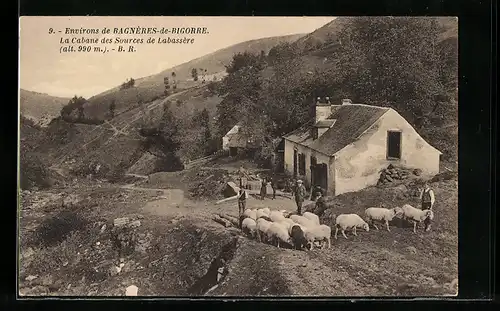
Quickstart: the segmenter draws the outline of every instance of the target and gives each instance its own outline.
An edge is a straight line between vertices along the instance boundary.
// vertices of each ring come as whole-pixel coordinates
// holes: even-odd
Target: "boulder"
[[[226,186],[223,191],[223,194],[226,198],[234,196],[238,194],[238,191],[241,189],[233,182],[228,182],[227,181]]]

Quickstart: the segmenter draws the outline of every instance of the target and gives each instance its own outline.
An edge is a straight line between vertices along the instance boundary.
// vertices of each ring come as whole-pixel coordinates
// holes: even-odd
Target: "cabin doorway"
[[[317,163],[310,169],[312,169],[311,180],[311,186],[319,186],[325,191],[327,191],[328,187],[328,169],[326,164],[322,163],[318,164]]]
[[[401,159],[401,132],[399,131],[388,131],[387,136],[387,158],[390,159]]]
[[[235,147],[230,147],[229,150],[229,155],[230,157],[234,157],[237,156],[237,148]]]

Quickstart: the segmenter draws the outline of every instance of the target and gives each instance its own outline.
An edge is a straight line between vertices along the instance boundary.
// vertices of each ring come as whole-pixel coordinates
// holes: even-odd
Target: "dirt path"
[[[81,234],[68,238],[68,242],[45,249],[36,250],[29,260],[36,264],[20,261],[23,266],[22,286],[31,291],[36,287],[25,279],[32,274],[42,280],[48,275],[63,281],[57,292],[69,295],[86,295],[90,285],[95,284],[92,291],[100,295],[122,295],[125,287],[131,284],[137,285],[143,295],[181,295],[196,287],[202,294],[212,288],[208,295],[221,296],[295,296],[327,296],[436,295],[453,294],[451,284],[457,276],[457,264],[454,256],[453,241],[443,226],[436,225],[436,232],[414,234],[406,227],[391,227],[391,232],[381,231],[359,232],[357,238],[348,233],[348,238],[332,239],[332,248],[298,251],[262,243],[245,236],[237,228],[226,228],[212,220],[213,215],[221,213],[237,217],[238,209],[236,200],[217,205],[212,201],[198,201],[187,199],[181,189],[144,188],[132,185],[118,186],[106,183],[98,190],[90,183],[87,188],[67,190],[79,196],[82,201],[75,201],[76,213],[89,219],[91,227]],[[107,271],[120,263],[114,252],[108,229],[102,232],[105,223],[112,227],[113,220],[120,217],[133,217],[138,214],[142,215],[137,233],[138,238],[147,250],[140,250],[125,258],[125,268],[119,275],[101,276],[104,264]],[[25,235],[33,231],[42,223],[57,214],[61,205],[57,196],[54,202],[45,204],[36,211],[30,208],[23,212],[21,226]],[[252,196],[247,203],[247,208],[263,208],[296,210],[295,201],[284,197],[261,200]],[[217,263],[225,247],[235,236],[239,242],[232,248],[233,255],[221,263]],[[225,276],[218,284],[215,280],[218,269],[223,269]],[[73,275],[81,279],[85,275],[88,280],[78,281]],[[98,276],[105,281],[95,281]],[[39,214],[44,218],[32,218]],[[81,264],[74,258],[81,258]]]

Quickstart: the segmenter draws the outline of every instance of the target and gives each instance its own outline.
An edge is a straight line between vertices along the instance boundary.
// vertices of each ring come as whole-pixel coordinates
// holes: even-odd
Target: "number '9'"
[[[54,32],[53,28],[49,28],[49,34],[55,33]]]

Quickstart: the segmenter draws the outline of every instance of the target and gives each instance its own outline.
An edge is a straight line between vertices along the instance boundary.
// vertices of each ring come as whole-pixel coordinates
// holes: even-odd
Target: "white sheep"
[[[289,219],[293,220],[296,223],[300,224],[305,227],[307,228],[310,227],[314,227],[316,224],[314,222],[307,218],[303,216],[297,215],[291,215]]]
[[[376,230],[379,230],[374,221],[381,221],[385,223],[387,231],[391,232],[390,231],[389,226],[389,222],[396,216],[402,214],[403,210],[399,207],[397,207],[390,209],[378,207],[370,207],[365,210],[366,222],[371,223]]]
[[[417,224],[423,221],[428,218],[431,220],[435,219],[434,218],[434,214],[432,210],[422,210],[414,207],[408,204],[404,204],[402,208],[403,214],[403,219],[405,219],[413,222],[414,225],[413,232],[416,233]]]
[[[311,251],[313,248],[314,242],[318,241],[318,242],[322,243],[321,249],[322,248],[324,248],[325,244],[328,243],[328,248],[331,248],[331,229],[329,226],[322,224],[323,225],[318,225],[313,227],[307,228],[305,232],[305,236]],[[327,242],[325,243],[322,242]]]
[[[258,219],[265,216],[266,217],[270,216],[262,210],[264,209],[258,209],[256,212],[256,218]]]
[[[262,209],[264,213],[266,213],[267,216],[269,216],[271,212],[269,208],[267,207]]]
[[[295,225],[296,223],[292,220],[288,218],[285,218],[276,222],[283,224],[285,227],[289,232],[290,233],[291,226]]]
[[[250,218],[245,218],[242,223],[242,231],[253,238],[256,238],[257,236],[257,225],[256,221]]]
[[[305,212],[301,215],[304,217],[312,221],[317,225],[320,225],[320,221],[318,216],[316,214],[309,212]]]
[[[277,222],[284,221],[285,219],[284,214],[279,211],[271,211],[269,215],[269,216],[273,222]]]
[[[254,220],[257,220],[257,215],[256,210],[252,209],[246,209],[243,214],[243,216],[250,218]]]
[[[358,228],[362,228],[366,230],[368,233],[369,229],[369,226],[359,215],[355,214],[342,214],[338,216],[337,215],[335,222],[336,226],[335,235],[335,239],[337,239],[337,234],[340,227],[341,231],[341,232],[343,236],[347,239],[347,237],[345,234],[345,230],[348,229],[352,229],[353,234],[357,237],[356,230]]]
[[[291,212],[284,209],[280,210],[280,211],[283,215],[285,218],[289,218],[289,217],[291,214]]]
[[[269,228],[267,232],[268,237],[270,241],[276,241],[276,244],[279,249],[280,246],[280,242],[286,243],[292,245],[293,243],[289,234],[288,231],[283,224],[275,222],[273,222]]]
[[[257,237],[258,241],[262,241],[266,242],[267,240],[267,234],[268,230],[272,224],[273,223],[262,218],[259,218],[256,223],[257,235]]]

